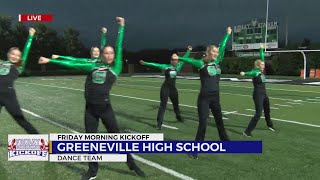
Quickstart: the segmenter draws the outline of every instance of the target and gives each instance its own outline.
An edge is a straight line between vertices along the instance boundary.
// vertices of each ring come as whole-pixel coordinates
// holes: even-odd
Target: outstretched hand
[[[125,19],[122,17],[116,17],[116,20],[119,25],[124,26],[125,24]]]
[[[35,29],[31,27],[30,29],[29,27],[29,35],[34,36],[34,35],[36,32],[36,30]]]
[[[243,76],[246,74],[244,72],[240,72],[240,75]]]
[[[171,60],[178,60],[179,58],[180,57],[176,54],[173,54],[171,58],[173,59]]]
[[[49,63],[50,60],[49,59],[44,57],[40,57],[38,61],[38,64],[45,64]]]
[[[54,54],[52,55],[52,59],[56,59],[60,56]]]
[[[142,65],[144,65],[144,61],[142,60],[141,60],[138,62]]]
[[[101,33],[107,33],[107,28],[106,27],[102,27],[101,31],[103,32]]]
[[[227,28],[227,33],[230,34],[232,33],[232,28],[230,27]]]
[[[187,49],[190,51],[192,51],[192,46],[188,46]]]

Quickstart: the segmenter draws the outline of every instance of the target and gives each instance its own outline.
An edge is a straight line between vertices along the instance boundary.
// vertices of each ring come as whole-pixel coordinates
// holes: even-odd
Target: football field
[[[185,154],[135,154],[136,163],[145,171],[148,179],[254,179],[318,179],[320,166],[320,87],[279,84],[267,84],[268,95],[270,99],[271,115],[276,132],[268,130],[264,119],[261,118],[251,138],[244,137],[242,133],[248,124],[254,112],[254,106],[252,98],[252,82],[239,82],[221,81],[220,85],[221,95],[221,103],[224,116],[225,127],[231,140],[263,140],[263,154],[256,155],[242,154],[200,154],[197,160],[191,159]],[[85,106],[84,93],[84,86],[85,76],[48,76],[46,77],[33,77],[19,78],[15,83],[18,99],[27,119],[43,134],[54,133],[84,133],[84,110]],[[159,103],[162,79],[155,78],[119,77],[111,92],[111,100],[121,132],[154,133],[160,133],[155,127]],[[25,180],[55,180],[62,179],[79,180],[81,176],[88,168],[87,163],[7,162],[7,134],[25,134],[24,130],[3,109],[0,115],[0,152],[0,179]],[[166,140],[194,140],[198,124],[198,119],[196,103],[200,85],[199,80],[191,80],[177,79],[177,86],[179,93],[180,109],[185,120],[184,124],[177,122],[171,104],[167,105],[162,131]],[[140,179],[130,171],[125,163],[101,163],[97,179]],[[208,122],[206,140],[219,140],[218,135],[212,115]],[[106,129],[100,121],[99,132],[106,133]]]

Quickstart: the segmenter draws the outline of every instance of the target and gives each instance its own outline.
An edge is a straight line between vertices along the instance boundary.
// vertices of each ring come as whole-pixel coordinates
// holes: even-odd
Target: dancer
[[[270,131],[275,131],[273,124],[270,117],[270,105],[268,96],[266,91],[265,82],[265,78],[264,71],[265,67],[264,56],[264,48],[262,44],[261,43],[260,52],[260,59],[259,59],[254,62],[254,68],[252,71],[246,72],[240,72],[241,77],[242,76],[246,75],[252,77],[252,81],[254,86],[253,97],[254,102],[255,106],[255,113],[246,129],[243,133],[245,136],[250,137],[252,136],[252,132],[256,126],[262,114],[262,110],[264,110],[265,119],[268,127]]]
[[[196,68],[200,69],[200,74],[201,86],[197,104],[199,120],[199,124],[197,134],[195,140],[198,141],[203,141],[205,138],[207,124],[207,120],[209,115],[209,110],[210,108],[214,117],[218,131],[220,139],[225,141],[230,139],[229,138],[225,130],[223,121],[222,116],[222,112],[220,102],[217,73],[216,62],[219,62],[219,59],[215,59],[220,55],[216,51],[217,47],[213,45],[209,45],[206,50],[206,56],[202,59],[198,60],[190,58],[179,57],[178,55],[174,54],[171,59],[177,59],[184,62],[192,64]],[[194,153],[189,155],[191,158],[198,159],[198,154]]]
[[[9,49],[8,54],[7,52],[8,61],[1,61],[0,64],[0,107],[4,106],[8,112],[25,131],[30,134],[38,134],[38,132],[25,118],[20,107],[16,94],[14,87],[14,81],[18,78],[19,74],[24,73],[27,60],[28,56],[32,43],[35,32],[36,32],[34,28],[29,28],[29,35],[21,56],[21,52],[18,47],[13,47]]]
[[[179,62],[179,61],[175,59],[175,60],[171,59],[171,64],[161,64],[145,62],[146,61],[141,60],[140,63],[142,65],[148,66],[156,68],[163,70],[165,70],[165,80],[162,85],[161,87],[160,94],[160,100],[161,100],[158,112],[157,119],[157,129],[161,130],[161,127],[163,123],[163,119],[168,99],[169,97],[173,105],[175,114],[176,114],[176,118],[179,122],[183,122],[184,121],[181,115],[180,108],[179,110],[179,105],[178,92],[176,86],[176,78],[177,74],[181,69],[184,63],[185,62]],[[182,57],[188,57],[192,51],[192,47],[190,46],[189,45],[187,53]]]
[[[63,60],[67,60],[81,63],[84,62],[90,62],[99,63],[101,62],[100,57],[100,50],[101,48],[101,51],[106,44],[107,40],[107,28],[103,27],[102,26],[101,32],[102,30],[101,37],[101,42],[100,49],[98,47],[91,47],[90,52],[91,58],[78,58],[70,56],[52,55],[51,59]]]
[[[38,62],[41,64],[51,63],[88,72],[87,78],[85,84],[85,97],[86,101],[85,114],[85,125],[86,133],[96,133],[98,128],[99,120],[101,118],[104,125],[109,133],[119,133],[119,129],[117,123],[114,112],[112,108],[110,99],[109,97],[112,86],[120,74],[122,70],[122,46],[124,34],[124,30],[125,22],[124,18],[117,17],[117,21],[120,26],[119,30],[117,43],[116,56],[113,47],[109,46],[104,46],[103,51],[102,60],[104,64],[99,64],[92,62],[87,62],[83,63],[75,62],[64,60],[57,60],[41,57]],[[90,162],[88,172],[83,177],[83,179],[95,179],[98,171],[98,162]],[[130,170],[133,170],[138,176],[145,177],[144,172],[136,165],[134,160],[130,154],[128,154],[127,164]]]

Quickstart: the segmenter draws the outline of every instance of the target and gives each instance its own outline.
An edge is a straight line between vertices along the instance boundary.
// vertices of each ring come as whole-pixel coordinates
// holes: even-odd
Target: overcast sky
[[[217,44],[225,33],[226,27],[241,24],[251,20],[253,18],[265,18],[266,12],[266,0],[154,0],[0,0],[0,15],[12,16],[16,20],[18,20],[18,14],[38,14],[45,13],[54,15],[53,22],[47,24],[61,32],[65,27],[72,27],[80,31],[81,35],[81,39],[87,47],[100,44],[100,30],[102,25],[108,27],[108,43],[114,44],[116,37],[118,27],[115,22],[115,16],[121,16],[126,17],[125,48],[131,50],[138,50],[146,48],[166,48],[185,47],[190,44],[194,46],[197,45]],[[271,19],[279,22],[280,26],[280,38],[284,39],[284,25],[286,14],[289,18],[289,40],[300,41],[305,37],[311,38],[314,41],[319,41],[319,37],[320,27],[318,18],[320,14],[319,8],[320,4],[320,0],[270,0],[270,10],[269,15]]]

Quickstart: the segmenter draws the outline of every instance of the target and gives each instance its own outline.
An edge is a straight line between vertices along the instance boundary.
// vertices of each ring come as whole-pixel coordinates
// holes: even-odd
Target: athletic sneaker
[[[270,129],[268,130],[274,131],[276,130],[272,127],[267,127]]]
[[[156,125],[156,129],[159,130],[161,130],[161,125]]]
[[[183,120],[182,116],[176,116],[177,121],[180,122],[184,122],[184,118]]]
[[[90,171],[89,171],[84,174],[82,176],[81,180],[92,180],[96,179],[96,175],[92,175]]]
[[[187,155],[189,156],[189,157],[193,159],[198,159],[198,154],[194,153],[191,153]]]
[[[137,176],[142,177],[146,177],[145,173],[138,167],[136,166],[133,170],[136,174]]]
[[[243,136],[244,135],[247,137],[252,137],[252,134],[251,133],[243,132]]]

